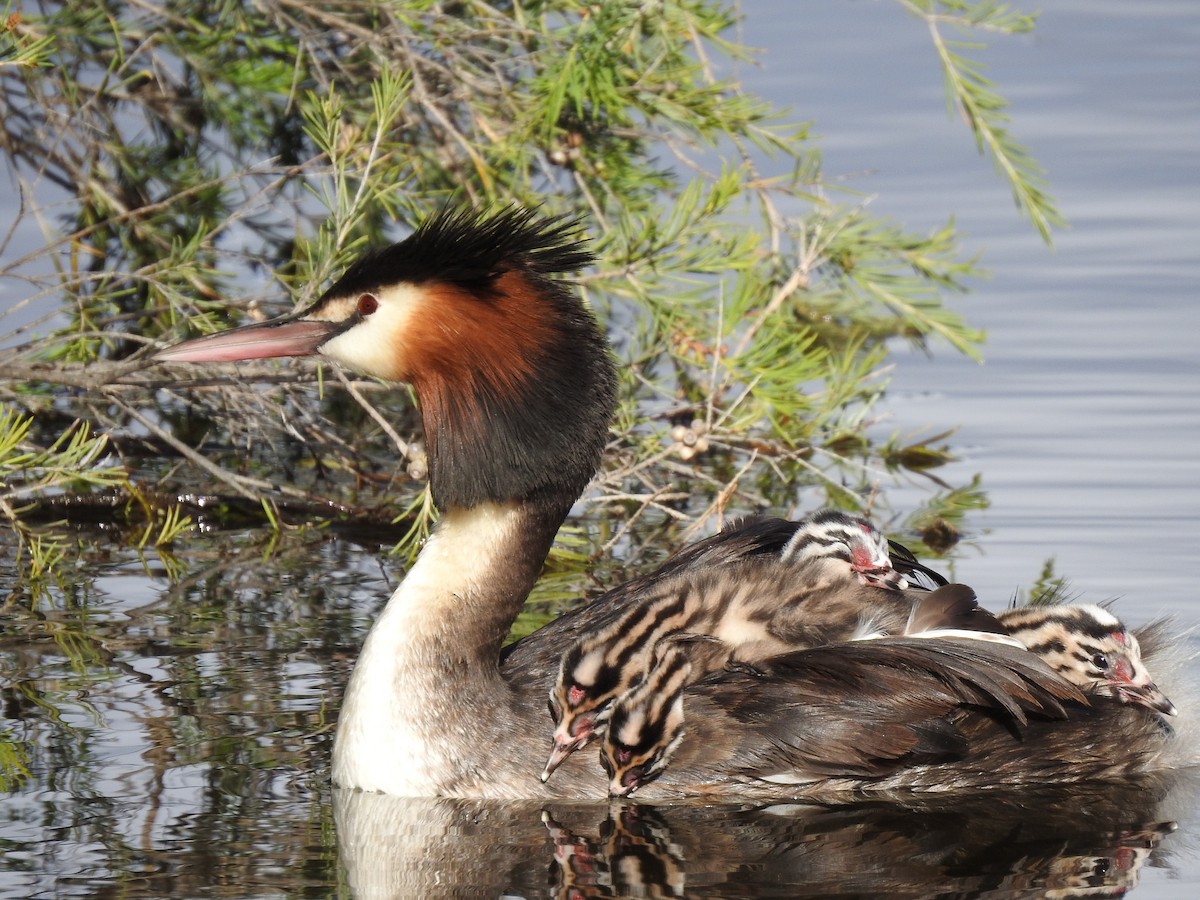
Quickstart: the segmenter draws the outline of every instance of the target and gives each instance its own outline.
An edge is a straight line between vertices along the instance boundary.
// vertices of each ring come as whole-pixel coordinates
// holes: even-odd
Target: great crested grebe
[[[589,630],[565,650],[548,705],[555,725],[550,756],[542,776],[546,780],[563,760],[603,731],[612,701],[635,686],[650,668],[659,642],[673,634],[711,635],[726,643],[732,660],[750,664],[790,651],[860,638],[909,633],[914,616],[924,620],[935,615],[937,622],[922,623],[918,630],[937,628],[1001,632],[1000,624],[970,598],[970,610],[961,603],[937,605],[938,599],[923,591],[905,591],[907,561],[891,562],[888,540],[867,520],[837,510],[823,509],[804,517],[778,556],[741,558],[725,566],[690,568],[661,578],[622,606],[620,615],[611,622]],[[706,671],[702,666],[688,666],[690,672]]]
[[[161,361],[192,362],[318,355],[366,375],[410,383],[418,399],[427,445],[432,496],[443,514],[418,558],[370,630],[347,688],[337,725],[332,772],[336,785],[403,796],[601,798],[608,782],[591,754],[574,754],[547,785],[539,778],[545,753],[546,700],[565,648],[587,631],[604,626],[663,575],[728,559],[778,554],[796,529],[770,520],[727,531],[683,551],[658,572],[626,583],[503,650],[501,645],[540,571],[557,529],[597,468],[615,401],[615,370],[605,339],[579,297],[557,277],[587,264],[591,258],[566,222],[512,209],[490,216],[467,212],[437,214],[405,240],[355,262],[316,302],[295,314],[181,344],[158,354]],[[1116,779],[1167,767],[1170,738],[1154,714],[1136,705],[1087,703],[1082,693],[1025,650],[977,641],[888,639],[830,646],[778,656],[756,673],[727,669],[688,689],[688,739],[679,747],[666,771],[638,794],[644,798],[828,796],[864,791],[945,790],[1006,784]]]
[[[795,564],[816,563],[828,568],[834,577],[844,576],[848,570],[861,584],[902,590],[909,586],[902,570],[909,561],[904,557],[899,567],[891,559],[891,544],[869,520],[836,509],[828,508],[818,510],[802,518],[794,535],[783,548],[779,557],[785,562]]]
[[[1173,717],[1177,712],[1175,706],[1157,686],[1143,662],[1138,640],[1111,611],[1095,605],[1048,605],[1008,609],[997,614],[997,619],[1005,632],[1045,659],[1050,666],[1067,680],[1095,694],[1106,695],[1121,702],[1139,705]]]
[[[684,718],[683,699],[685,690],[705,676],[726,668],[733,660],[733,646],[718,638],[690,633],[677,633],[664,638],[655,645],[653,656],[641,681],[615,699],[609,708],[611,718],[602,736],[600,751],[601,766],[609,777],[609,794],[625,797],[662,773],[684,736]]]

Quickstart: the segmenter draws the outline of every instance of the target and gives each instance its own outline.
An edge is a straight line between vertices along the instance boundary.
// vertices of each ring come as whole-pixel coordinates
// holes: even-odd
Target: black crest
[[[594,262],[594,256],[582,245],[577,222],[565,216],[541,216],[533,211],[511,208],[491,214],[470,210],[445,210],[426,220],[407,239],[359,258],[325,294],[325,298],[377,291],[384,286],[401,282],[419,284],[433,280],[458,285],[478,295],[487,293],[498,277],[513,270],[544,276],[574,272]]]

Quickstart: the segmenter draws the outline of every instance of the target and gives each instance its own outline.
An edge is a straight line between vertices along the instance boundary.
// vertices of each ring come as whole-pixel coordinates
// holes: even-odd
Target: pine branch
[[[1031,156],[1028,149],[1014,140],[1008,130],[1008,102],[995,91],[994,85],[983,73],[983,65],[968,58],[961,51],[981,49],[981,44],[946,41],[939,27],[944,22],[965,30],[982,27],[1010,34],[1031,30],[1035,17],[1011,11],[1006,5],[983,0],[977,3],[964,0],[901,0],[902,4],[925,21],[942,67],[950,110],[960,112],[975,136],[978,149],[991,157],[998,171],[1009,184],[1018,208],[1026,214],[1044,241],[1052,244],[1051,228],[1066,226],[1066,220],[1048,194],[1044,171]]]

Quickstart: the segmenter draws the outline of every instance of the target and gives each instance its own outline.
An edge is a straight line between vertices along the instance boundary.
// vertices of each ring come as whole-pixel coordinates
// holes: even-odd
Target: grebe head
[[[1156,685],[1142,660],[1138,641],[1110,611],[1095,605],[1030,606],[1006,611],[997,617],[1009,634],[1024,643],[1028,649],[1044,657],[1048,664],[1067,680],[1081,687],[1111,696],[1120,702],[1143,706],[1167,715],[1176,715],[1176,707]]]
[[[615,374],[604,337],[579,297],[555,277],[591,262],[571,222],[511,209],[490,216],[469,211],[440,213],[422,224],[408,239],[359,259],[312,305],[294,314],[183,343],[157,354],[162,361],[218,361],[320,355],[359,373],[412,384],[420,404],[430,462],[430,480],[436,503],[442,508],[519,500],[570,506],[597,468],[615,401]]]
[[[609,700],[620,690],[624,669],[609,660],[606,645],[599,641],[583,640],[571,646],[562,656],[558,676],[550,691],[548,707],[555,725],[550,756],[541,777],[543,782],[574,752],[586,746],[607,721],[610,708]]]
[[[617,706],[601,746],[600,762],[609,778],[609,793],[613,796],[628,796],[644,784],[657,778],[666,768],[684,737],[684,716],[681,689],[664,700],[659,709],[651,710],[644,703],[634,707]]]
[[[845,562],[862,583],[885,588],[904,589],[909,585],[904,576],[893,567],[889,551],[889,542],[869,520],[835,509],[823,509],[803,517],[794,536],[781,553],[783,560],[801,563],[816,560],[828,560]]]
[[[657,778],[667,767],[684,738],[685,720],[683,699],[686,688],[700,678],[725,666],[732,658],[733,646],[711,636],[691,633],[681,633],[663,639],[655,648],[655,657],[641,682],[611,703],[607,728],[601,740],[600,762],[609,778],[609,793],[614,796],[628,796],[644,784]]]

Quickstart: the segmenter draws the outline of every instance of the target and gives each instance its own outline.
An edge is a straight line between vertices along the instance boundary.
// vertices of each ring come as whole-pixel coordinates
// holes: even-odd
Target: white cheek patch
[[[643,729],[646,725],[645,711],[638,708],[623,724],[617,736],[617,741],[628,747],[636,746],[640,742]]]
[[[380,290],[374,294],[378,301],[377,309],[350,328],[321,345],[319,353],[355,372],[394,381],[404,380],[407,374],[407,361],[403,354],[404,337],[420,304],[421,289],[413,285],[401,284]]]
[[[604,654],[603,647],[590,652],[581,658],[573,673],[573,680],[582,685],[589,686],[595,684],[600,671],[603,667],[604,661]]]

